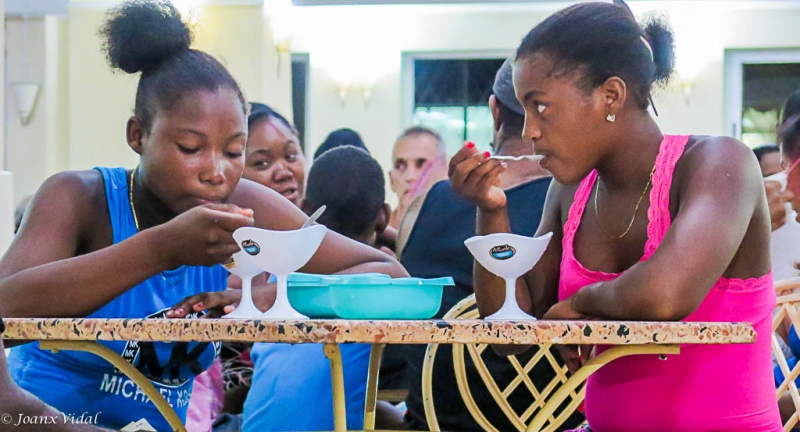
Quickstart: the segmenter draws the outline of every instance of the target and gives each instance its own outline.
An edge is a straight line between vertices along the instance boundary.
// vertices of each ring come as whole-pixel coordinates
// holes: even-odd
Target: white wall
[[[15,82],[33,82],[41,85],[45,83],[45,59],[44,20],[31,18],[27,24],[27,54],[23,40],[25,33],[25,25],[21,19],[7,19],[5,27],[6,57],[7,65],[7,83],[5,105],[7,119],[6,130],[6,138],[9,145],[8,152],[8,167],[15,174],[14,183],[14,203],[18,202],[26,195],[35,191],[46,174],[45,128],[47,112],[45,101],[41,90],[36,104],[36,108],[29,124],[23,126],[20,120],[11,84]]]
[[[97,28],[102,24],[105,12],[103,8],[72,5],[69,17],[69,135],[69,168],[74,169],[87,169],[97,165],[116,166],[135,166],[137,159],[125,142],[125,124],[132,114],[138,76],[112,72],[100,50],[101,41],[97,35]],[[261,6],[207,6],[197,13],[194,48],[208,52],[222,61],[236,78],[247,98],[271,103],[278,111],[291,114],[290,81],[290,63],[284,64],[279,78],[277,72],[277,55],[265,38],[268,34]]]
[[[311,54],[307,134],[309,149],[313,151],[331,130],[348,126],[360,132],[376,158],[389,170],[392,143],[407,121],[401,61],[404,52],[512,52],[526,32],[560,6],[509,4],[498,6],[412,5],[394,6],[292,7],[292,51]],[[62,169],[86,169],[96,165],[135,166],[137,157],[126,146],[124,135],[125,122],[132,112],[137,77],[111,72],[101,54],[97,31],[110,1],[72,0],[68,18],[48,18],[41,34],[31,39],[44,40],[44,73],[38,72],[45,84],[35,121],[44,121],[44,135],[25,144],[11,142],[16,159],[11,168],[17,176],[17,193],[23,194],[43,180],[45,176]],[[652,9],[667,10],[677,36],[680,56],[699,68],[688,104],[676,85],[654,95],[661,115],[658,121],[666,133],[722,134],[730,131],[723,123],[723,55],[725,49],[748,48],[800,47],[800,5],[769,1],[749,2],[692,1],[631,2],[639,16]],[[284,55],[278,70],[279,57],[272,41],[270,23],[260,5],[240,6],[206,6],[199,15],[195,46],[221,58],[242,86],[248,99],[270,104],[284,114],[291,114],[290,60]],[[376,79],[367,105],[358,89],[349,92],[343,103],[334,78],[349,74]],[[10,45],[9,74],[18,67]],[[44,149],[32,165],[33,148]],[[16,121],[14,112],[8,113],[9,121]]]
[[[65,16],[47,16],[45,20],[45,79],[43,94],[46,123],[45,127],[46,139],[46,170],[45,177],[70,168],[69,122],[71,117],[70,113],[69,66],[70,62],[69,53],[69,19]]]
[[[405,125],[407,107],[402,105],[404,88],[400,60],[403,52],[457,51],[498,51],[511,53],[528,31],[560,6],[505,5],[496,7],[474,6],[394,6],[293,8],[294,36],[293,50],[309,53],[312,65],[309,129],[310,147],[316,147],[330,130],[346,126],[359,131],[378,160],[388,169],[393,139]],[[713,2],[694,0],[690,2],[668,1],[631,2],[635,12],[640,17],[652,11],[667,15],[675,31],[680,56],[689,60],[696,70],[693,90],[687,104],[677,76],[672,86],[653,95],[660,115],[657,120],[666,133],[719,134],[730,133],[723,123],[724,110],[723,89],[723,55],[725,49],[791,47],[800,47],[800,5],[776,2]],[[360,57],[370,63],[385,63],[385,72],[375,85],[369,105],[365,107],[357,95],[351,95],[343,106],[337,97],[337,87],[330,76],[339,74],[337,62],[330,54],[335,52],[341,62]]]

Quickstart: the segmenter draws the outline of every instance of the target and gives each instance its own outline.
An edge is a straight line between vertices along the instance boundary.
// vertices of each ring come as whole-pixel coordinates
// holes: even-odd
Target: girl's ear
[[[374,222],[375,230],[377,233],[381,233],[386,230],[390,220],[391,216],[391,206],[387,203],[385,203],[379,211]]]
[[[601,102],[604,106],[603,113],[604,117],[610,116],[614,118],[621,112],[625,104],[627,97],[627,86],[624,80],[616,76],[612,76],[605,81],[597,90],[599,94]]]
[[[137,116],[133,116],[128,119],[126,130],[126,136],[129,147],[133,149],[137,154],[142,155],[142,142],[145,136],[146,131],[142,122]]]

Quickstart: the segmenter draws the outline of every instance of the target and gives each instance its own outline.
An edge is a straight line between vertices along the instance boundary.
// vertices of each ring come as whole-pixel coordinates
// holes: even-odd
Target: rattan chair
[[[542,345],[536,354],[523,364],[514,356],[509,356],[508,360],[516,371],[518,375],[502,389],[492,376],[481,356],[490,347],[485,344],[453,344],[453,360],[457,383],[464,402],[475,421],[486,431],[498,431],[497,427],[491,424],[474,400],[467,378],[465,351],[467,352],[479,373],[483,383],[498,406],[518,431],[525,431],[532,418],[536,415],[546,402],[568,378],[567,367],[557,361],[557,357],[549,345]],[[438,348],[438,344],[428,344],[422,370],[424,408],[430,431],[440,431],[434,407],[432,383],[433,366]],[[550,414],[542,431],[554,431],[565,422],[584,400],[585,388],[582,384],[579,389],[570,391],[566,401],[557,415]],[[443,318],[445,319],[479,319],[474,294],[457,303]],[[537,388],[529,376],[530,371],[540,362],[548,362],[555,372],[555,376],[544,388]],[[533,403],[521,413],[517,413],[508,402],[508,398],[520,386],[524,386],[531,395]]]
[[[794,412],[784,425],[784,430],[789,431],[798,426],[800,419],[800,393],[795,381],[800,374],[800,362],[791,369],[781,347],[778,338],[785,337],[788,333],[788,328],[786,324],[791,323],[796,329],[800,329],[800,291],[794,292],[800,285],[800,277],[776,281],[775,287],[777,298],[777,306],[773,318],[772,352],[785,378],[776,391],[776,397],[780,400],[785,394],[789,393],[794,408]]]

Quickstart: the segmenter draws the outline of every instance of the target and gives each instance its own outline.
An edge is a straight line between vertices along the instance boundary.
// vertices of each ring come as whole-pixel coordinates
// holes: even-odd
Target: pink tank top
[[[588,379],[585,406],[589,424],[595,432],[654,431],[756,431],[761,432],[782,431],[777,405],[771,359],[771,313],[775,305],[772,273],[746,280],[719,278],[696,311],[683,321],[746,322],[753,324],[758,336],[754,345],[707,345],[681,346],[681,353],[660,361],[659,356],[641,355],[620,358],[601,368]],[[669,208],[670,189],[675,166],[688,140],[689,136],[665,136],[660,146],[650,196],[648,236],[641,262],[647,260],[659,246],[672,223]],[[589,284],[614,279],[620,275],[586,269],[574,256],[574,238],[597,176],[593,170],[581,183],[575,194],[564,230],[558,299],[563,300]]]

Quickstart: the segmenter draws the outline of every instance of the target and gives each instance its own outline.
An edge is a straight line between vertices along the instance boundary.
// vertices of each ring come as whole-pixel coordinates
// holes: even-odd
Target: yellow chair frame
[[[794,293],[795,289],[800,288],[800,277],[776,281],[775,286],[777,301],[776,311],[773,317],[772,352],[785,378],[783,383],[776,389],[776,396],[779,400],[786,392],[790,393],[795,410],[784,426],[785,431],[790,431],[800,423],[800,392],[795,382],[796,378],[800,375],[800,363],[790,369],[786,358],[778,341],[779,335],[777,331],[783,327],[784,321],[787,317],[796,329],[800,329],[800,292]]]
[[[551,345],[541,345],[539,352],[524,365],[514,356],[508,356],[509,360],[519,375],[504,389],[500,388],[481,358],[481,354],[488,348],[488,344],[453,344],[453,360],[457,383],[463,400],[473,418],[484,430],[498,432],[497,428],[492,425],[476,404],[468,385],[465,358],[465,347],[489,392],[503,412],[518,431],[524,431],[530,427],[526,424],[537,411],[542,414],[546,404],[555,394],[556,390],[567,382],[569,378],[566,366],[560,365],[551,351]],[[433,400],[432,377],[433,364],[438,348],[438,344],[429,344],[427,348],[422,371],[423,388],[423,400],[430,431],[440,431]],[[558,416],[554,417],[553,413],[560,403],[554,404],[547,415],[537,416],[537,420],[548,423],[542,431],[554,431],[574,412],[584,399],[586,389],[580,384],[580,391],[575,388],[566,389],[561,400],[570,398],[570,402]],[[479,319],[474,294],[457,303],[443,318],[445,319]],[[537,389],[528,374],[538,362],[544,360],[548,361],[557,374],[545,388]],[[523,383],[534,398],[534,402],[520,416],[515,412],[506,399]],[[541,424],[534,431],[545,425]]]

